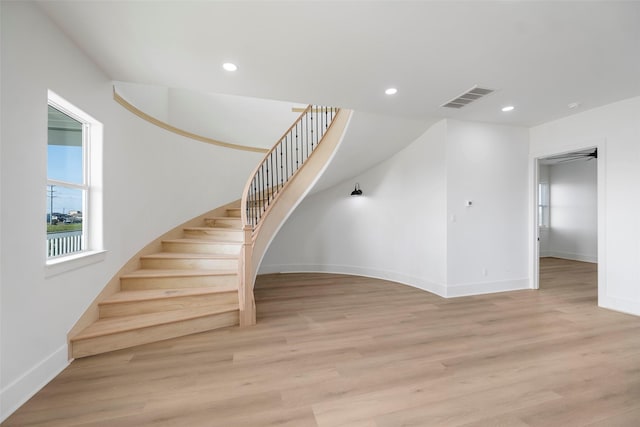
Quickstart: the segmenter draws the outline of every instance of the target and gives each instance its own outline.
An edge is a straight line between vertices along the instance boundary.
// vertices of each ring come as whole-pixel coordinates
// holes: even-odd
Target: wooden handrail
[[[250,175],[250,177],[247,181],[243,190],[241,204],[241,218],[243,226],[247,225],[247,213],[245,207],[247,202],[247,198],[249,191],[253,178],[256,174],[260,167],[276,148],[280,142],[287,135],[310,109],[311,109],[312,105],[310,103],[301,113],[296,119],[293,123],[282,135],[278,140],[278,141],[272,148],[268,150],[263,158],[254,169]]]
[[[253,285],[258,267],[270,240],[289,213],[304,195],[327,163],[342,138],[352,113],[335,108],[313,106],[309,105],[263,159],[250,176],[244,189],[241,204],[241,215],[244,232],[244,238],[239,266],[240,284],[239,296],[240,314],[240,326],[255,325],[255,302],[253,296]],[[325,114],[318,125],[318,116],[313,116],[317,110]],[[291,168],[283,176],[283,159]],[[265,170],[266,163],[266,176],[258,180]],[[293,163],[292,153],[295,153],[295,168]],[[257,216],[249,219],[249,212]],[[312,115],[307,122],[308,114]],[[288,150],[285,155],[284,147]],[[258,184],[261,188],[257,191]]]
[[[232,149],[254,152],[260,152],[267,153],[269,150],[265,148],[247,146],[220,141],[200,135],[178,128],[160,120],[142,111],[127,101],[120,95],[117,92],[114,85],[113,90],[113,94],[114,100],[130,112],[147,121],[161,128],[181,136],[210,144]]]
[[[272,148],[254,170],[243,191],[242,210],[241,216],[244,224],[256,228],[263,214],[285,184],[305,162],[320,143],[323,137],[339,110],[333,107],[322,107],[309,105]]]

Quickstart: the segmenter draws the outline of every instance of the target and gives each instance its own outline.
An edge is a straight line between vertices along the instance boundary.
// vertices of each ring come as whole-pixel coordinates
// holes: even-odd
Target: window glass
[[[83,225],[87,201],[88,186],[86,180],[86,159],[85,134],[86,126],[80,121],[75,119],[49,104],[48,111],[47,180],[47,258],[72,254],[85,250],[86,232]]]
[[[539,183],[538,194],[538,223],[539,227],[549,227],[549,218],[550,214],[549,209],[549,187],[548,183]]]
[[[83,184],[83,127],[82,123],[57,110],[53,106],[48,106],[48,152],[47,171],[48,179],[61,181],[78,184]]]

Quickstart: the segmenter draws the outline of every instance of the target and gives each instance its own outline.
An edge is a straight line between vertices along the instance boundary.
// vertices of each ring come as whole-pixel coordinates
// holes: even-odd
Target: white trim
[[[597,255],[582,254],[566,252],[550,251],[545,251],[544,253],[540,253],[540,257],[549,257],[558,258],[577,261],[584,262],[593,263],[597,263],[598,261]]]
[[[597,166],[597,234],[598,248],[597,261],[599,265],[598,272],[598,305],[604,307],[607,300],[606,263],[606,152],[607,141],[603,137],[598,139],[576,142],[535,152],[530,152],[529,156],[530,162],[530,199],[534,202],[530,209],[530,234],[530,264],[532,281],[531,286],[534,290],[539,288],[539,245],[537,239],[539,231],[537,225],[538,160],[542,158],[596,147],[598,151]],[[616,309],[607,305],[606,308]]]
[[[53,185],[58,186],[67,187],[80,190],[88,190],[88,185],[82,184],[76,184],[69,182],[56,180],[52,179],[48,179],[47,181],[47,185]],[[83,172],[84,174],[84,169]]]
[[[532,280],[529,284],[529,288],[534,289],[539,289],[539,269],[540,247],[540,231],[538,214],[539,184],[539,158],[533,158],[530,179],[530,188],[533,188],[532,200],[530,199],[531,206],[530,207],[532,214],[532,218],[530,226],[532,233],[530,239],[531,251],[532,253],[529,276]]]
[[[68,115],[79,122],[100,122],[94,118],[62,97],[57,94],[51,90],[48,90],[48,104],[52,106],[62,112]]]
[[[287,273],[298,273],[302,272],[311,273],[328,273],[354,275],[392,281],[405,285],[411,286],[437,295],[441,297],[446,297],[447,288],[446,285],[416,277],[393,271],[359,267],[355,266],[339,265],[301,264],[281,264],[277,265],[262,265],[258,274]]]
[[[18,378],[13,381],[0,391],[0,421],[1,423],[61,372],[69,365],[67,344],[66,344],[38,363]]]
[[[45,278],[49,278],[55,276],[90,265],[104,261],[107,251],[101,250],[103,251],[85,251],[65,256],[53,258],[49,258],[46,263],[45,274]]]
[[[493,282],[485,282],[462,284],[451,284],[447,285],[447,298],[486,294],[510,291],[519,290],[530,289],[528,278],[521,278],[523,279],[508,280]]]
[[[83,224],[82,229],[84,248],[82,253],[58,258],[50,258],[45,254],[47,270],[45,278],[100,261],[105,258],[98,259],[93,256],[102,252],[103,247],[102,200],[102,158],[103,124],[72,103],[48,89],[48,105],[67,115],[82,124],[82,147],[83,151],[82,162],[83,183],[79,184],[51,179],[47,179],[47,185],[55,185],[72,188],[82,191],[83,198],[82,205]],[[89,260],[82,263],[74,263],[64,268],[60,267],[50,270],[51,266],[80,258],[84,255]]]
[[[599,297],[598,302],[600,307],[623,313],[631,315],[640,316],[640,302],[617,297],[607,296],[604,298]]]
[[[391,281],[410,286],[429,292],[444,298],[456,297],[529,289],[529,278],[492,282],[461,284],[447,285],[404,274],[400,272],[343,265],[297,264],[278,264],[276,265],[262,265],[258,274],[289,273],[326,273],[355,275]]]

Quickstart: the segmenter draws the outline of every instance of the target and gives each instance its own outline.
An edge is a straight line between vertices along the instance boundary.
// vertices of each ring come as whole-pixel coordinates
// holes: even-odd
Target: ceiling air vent
[[[461,95],[447,102],[441,106],[443,107],[459,109],[487,95],[491,94],[494,90],[475,86],[469,90]]]

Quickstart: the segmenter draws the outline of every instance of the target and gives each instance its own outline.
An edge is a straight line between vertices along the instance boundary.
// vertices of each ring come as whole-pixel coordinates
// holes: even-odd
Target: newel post
[[[243,229],[243,241],[239,265],[239,273],[240,279],[238,297],[239,295],[239,307],[240,311],[239,318],[240,327],[255,325],[256,321],[256,314],[252,279],[253,275],[252,268],[252,253],[253,249],[252,234],[252,226],[246,225]]]

